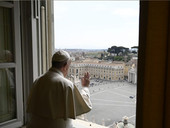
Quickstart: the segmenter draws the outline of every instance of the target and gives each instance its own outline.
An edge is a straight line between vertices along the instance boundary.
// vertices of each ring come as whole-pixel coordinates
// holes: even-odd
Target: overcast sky
[[[55,40],[55,48],[60,49],[70,48],[91,49],[106,49],[114,45],[119,46],[123,46],[127,47],[138,46],[138,40],[139,18],[139,1],[54,1],[54,10]]]

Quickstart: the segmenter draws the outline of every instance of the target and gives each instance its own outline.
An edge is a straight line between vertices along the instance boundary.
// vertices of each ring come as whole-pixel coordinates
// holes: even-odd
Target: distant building
[[[75,61],[75,57],[70,57],[71,61]]]
[[[137,83],[137,69],[135,68],[131,68],[128,73],[128,82],[135,84]]]
[[[135,64],[137,66],[138,57],[132,57],[131,62]]]
[[[90,74],[91,78],[101,79],[106,80],[118,81],[119,80],[124,80],[124,62],[111,62],[101,61],[93,59],[85,59],[87,60],[79,61],[72,62],[68,75],[68,76],[72,81],[72,78],[74,78],[74,82],[79,82],[79,80],[82,76],[83,78],[84,73],[88,71]]]
[[[128,82],[135,84],[137,83],[137,66],[138,58],[137,57],[133,57],[131,60],[132,65],[128,72]]]
[[[124,67],[124,79],[127,80],[128,80],[128,73],[132,65],[131,62],[127,62]]]

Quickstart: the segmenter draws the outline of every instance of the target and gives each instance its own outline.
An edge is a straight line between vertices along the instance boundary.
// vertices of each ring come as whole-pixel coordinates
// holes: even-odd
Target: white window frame
[[[22,76],[21,53],[21,46],[20,29],[20,9],[19,2],[15,1],[13,3],[5,2],[0,2],[0,7],[10,8],[12,9],[13,19],[13,29],[14,35],[13,33],[14,39],[14,47],[15,61],[10,63],[0,63],[0,68],[14,68],[15,70],[15,74],[16,92],[16,119],[14,119],[0,123],[0,127],[3,128],[12,128],[19,127],[23,125],[23,99],[22,80]]]

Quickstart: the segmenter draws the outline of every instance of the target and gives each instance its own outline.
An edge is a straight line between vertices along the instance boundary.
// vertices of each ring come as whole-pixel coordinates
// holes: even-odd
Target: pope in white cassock
[[[70,56],[66,51],[60,50],[53,55],[52,60],[52,67],[44,74],[34,81],[28,100],[27,108],[27,112],[31,114],[31,118],[27,126],[27,128],[72,128],[72,119],[74,119],[81,114],[89,112],[92,108],[92,105],[90,100],[90,96],[88,88],[90,82],[89,77],[89,73],[85,73],[85,74],[81,81],[83,88],[80,93],[75,85],[69,80],[65,78],[67,75],[69,67],[71,63]]]

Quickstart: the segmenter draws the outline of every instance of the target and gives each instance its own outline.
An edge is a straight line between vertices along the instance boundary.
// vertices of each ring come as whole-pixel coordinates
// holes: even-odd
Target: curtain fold
[[[166,81],[165,96],[165,107],[164,112],[165,116],[164,123],[164,127],[166,128],[170,127],[170,1],[169,4],[169,9],[168,7],[169,15],[169,22],[168,26],[169,24],[168,31],[168,37],[167,48],[166,52],[167,50],[167,60],[166,65],[167,63],[166,68],[166,72],[167,70],[166,75]]]
[[[170,50],[169,46],[170,40],[169,41],[170,33],[170,6],[170,1],[140,1],[140,20],[139,43],[139,59],[138,76],[137,105],[137,119],[136,128],[145,128],[149,127],[156,128],[168,128],[170,125],[168,121],[170,118],[170,113],[169,109],[170,107],[169,98],[170,94],[170,90],[169,85],[170,87],[169,78],[170,80],[169,62],[170,56],[168,55]]]

